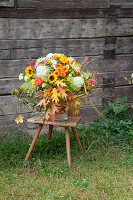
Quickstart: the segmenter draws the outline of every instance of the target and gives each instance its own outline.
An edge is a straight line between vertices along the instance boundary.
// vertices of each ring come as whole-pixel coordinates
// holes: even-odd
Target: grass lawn
[[[80,139],[84,149],[83,153],[79,151],[78,146],[71,132],[71,150],[72,170],[70,171],[67,164],[65,140],[64,133],[55,130],[53,134],[52,141],[48,142],[47,139],[47,134],[41,135],[37,141],[34,149],[27,163],[23,161],[25,157],[32,140],[32,138],[25,133],[18,129],[7,130],[2,134],[0,136],[0,200],[26,200],[30,199],[39,200],[72,200],[115,200],[133,200],[133,142],[121,141],[114,144],[108,143],[106,140],[94,137],[94,133],[87,131],[83,131],[82,124],[78,129]]]

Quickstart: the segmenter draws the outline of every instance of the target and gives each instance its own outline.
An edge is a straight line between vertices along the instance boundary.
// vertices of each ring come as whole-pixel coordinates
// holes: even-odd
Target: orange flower
[[[58,77],[60,74],[60,72],[56,70],[55,69],[54,74]]]
[[[42,79],[37,77],[37,78],[34,79],[34,81],[33,85],[37,85],[35,86],[40,85],[41,85],[43,81],[42,80]]]
[[[59,67],[55,70],[59,72],[59,76],[61,74],[62,70],[62,69],[63,68]]]
[[[55,61],[58,57],[58,54],[55,53],[53,56],[53,58]]]
[[[60,64],[56,64],[56,66],[54,67],[59,68],[60,67],[61,69],[62,65]]]
[[[60,76],[65,77],[66,75],[66,73],[62,72],[61,71]]]
[[[69,71],[69,66],[67,65],[62,67],[62,71],[66,73]]]

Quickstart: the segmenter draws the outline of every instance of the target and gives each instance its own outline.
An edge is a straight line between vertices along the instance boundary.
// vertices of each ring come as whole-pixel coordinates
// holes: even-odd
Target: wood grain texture
[[[133,52],[133,37],[120,37],[116,38],[116,54],[128,54],[126,53],[132,54]]]
[[[60,38],[85,38],[85,37],[89,38],[111,36],[132,36],[133,28],[133,18],[118,18],[117,21],[111,21],[107,22],[107,19],[53,19],[16,19],[0,18],[0,39],[31,39]]]
[[[14,114],[14,115],[18,113],[31,113],[31,110],[27,109],[23,104],[20,104],[20,101],[16,98],[15,97],[10,95],[5,95],[7,96],[0,96],[0,115],[5,116],[3,115],[7,116],[5,115],[10,115]]]
[[[28,39],[32,39],[59,38],[82,38],[86,37],[90,38],[95,37],[102,37],[106,35],[106,29],[107,19],[55,19],[16,19],[0,18],[0,39]]]
[[[41,9],[31,8],[26,8],[12,9],[8,10],[3,8],[1,8],[0,13],[0,18],[9,18],[28,19],[79,19],[98,18],[108,18],[109,15],[116,15],[121,18],[128,17],[128,18],[132,18],[133,16],[133,7],[131,8],[122,8],[119,6],[113,6],[113,5],[109,8],[63,8],[56,8],[46,9],[46,8],[39,10]]]
[[[111,4],[112,5],[120,6],[124,8],[129,8],[133,7],[133,3],[132,0],[126,0],[128,1],[120,0],[81,0],[71,0],[67,1],[63,0],[43,0],[45,1],[37,0],[27,0],[29,1],[23,0],[17,0],[17,4],[19,8],[23,8],[21,7],[28,8],[42,8],[40,9],[49,8],[87,8],[85,7],[92,8],[109,8]]]
[[[6,59],[4,60],[10,59],[10,50],[0,50],[0,59]]]
[[[21,83],[18,79],[14,78],[10,79],[11,78],[7,78],[5,79],[0,79],[0,94],[10,94],[12,89],[13,89],[20,86],[21,84]]]

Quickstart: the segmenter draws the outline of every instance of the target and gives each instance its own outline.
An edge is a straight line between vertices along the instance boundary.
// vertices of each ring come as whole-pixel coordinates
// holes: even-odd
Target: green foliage
[[[119,142],[123,140],[127,140],[130,144],[131,139],[132,141],[133,131],[133,119],[132,115],[129,111],[129,106],[125,104],[127,100],[127,97],[123,97],[125,98],[119,99],[115,102],[108,101],[108,106],[101,112],[106,116],[106,120],[101,118],[97,120],[90,126],[90,130],[94,132],[95,132],[95,137],[106,139],[107,142]]]

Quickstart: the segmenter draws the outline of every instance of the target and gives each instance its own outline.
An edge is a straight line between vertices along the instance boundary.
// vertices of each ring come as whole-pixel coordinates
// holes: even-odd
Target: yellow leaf
[[[80,104],[80,100],[81,99],[78,98],[74,99],[74,102],[75,106],[81,105]]]
[[[58,80],[54,83],[59,87],[59,86],[63,87],[66,87],[67,85],[62,81],[64,80]]]
[[[57,89],[55,88],[53,88],[52,92],[51,92],[52,94],[51,98],[53,102],[54,100],[56,104],[59,100],[58,97],[59,96],[60,96]]]
[[[20,115],[15,119],[15,121],[17,124],[22,123],[23,123],[23,119],[24,117]]]

